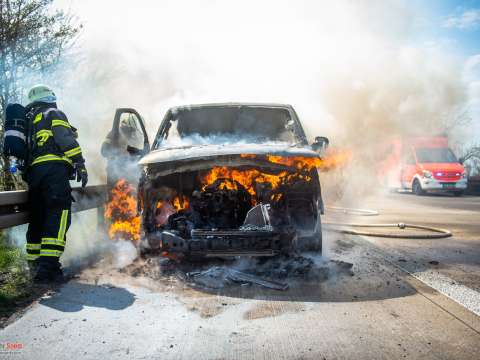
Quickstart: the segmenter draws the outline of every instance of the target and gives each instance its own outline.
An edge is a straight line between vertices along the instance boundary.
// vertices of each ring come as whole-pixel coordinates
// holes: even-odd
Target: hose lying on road
[[[379,215],[379,212],[377,211],[364,209],[348,208],[332,206],[326,206],[326,210],[327,209],[334,212],[339,212],[345,214],[351,215],[370,216],[375,216]]]
[[[420,225],[400,223],[386,224],[368,224],[327,222],[322,224],[326,226],[325,230],[335,232],[346,234],[390,238],[415,239],[433,239],[446,238],[452,236],[452,233],[448,230]],[[349,229],[345,229],[345,227],[376,228],[398,228],[403,230],[408,228],[428,231],[431,232],[427,234],[411,233],[402,234],[398,233],[384,233]],[[361,209],[346,208],[329,206],[328,205],[327,209],[352,215],[370,216],[379,215],[377,211]]]
[[[368,236],[383,237],[387,238],[430,239],[446,238],[452,236],[450,231],[443,229],[424,226],[419,225],[399,223],[389,224],[366,224],[344,223],[323,223],[328,227],[324,230],[347,234]],[[360,231],[349,229],[333,228],[329,228],[329,226],[348,227],[355,227],[386,228],[398,228],[402,229],[410,228],[424,230],[432,232],[428,234],[408,233],[406,234],[373,232],[365,231]]]

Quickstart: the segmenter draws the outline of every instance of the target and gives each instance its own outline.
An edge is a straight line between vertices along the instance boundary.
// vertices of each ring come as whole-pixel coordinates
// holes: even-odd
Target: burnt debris
[[[168,223],[165,227],[166,230],[178,230],[180,236],[185,237],[194,229],[231,229],[238,228],[243,222],[251,206],[252,200],[251,195],[246,191],[244,187],[237,182],[229,182],[233,189],[229,189],[225,183],[225,179],[218,179],[215,183],[206,187],[203,192],[197,190],[193,192],[191,197],[190,208],[186,210],[182,210],[168,218]]]
[[[306,283],[319,284],[325,281],[335,279],[339,276],[346,276],[350,277],[354,274],[352,270],[353,264],[337,260],[327,260],[315,254],[292,254],[266,258],[241,258],[233,260],[224,260],[216,259],[200,262],[180,262],[160,257],[147,257],[146,259],[121,270],[133,276],[146,276],[156,280],[165,280],[173,277],[196,288],[207,289],[220,289],[250,286],[254,286],[283,291]]]

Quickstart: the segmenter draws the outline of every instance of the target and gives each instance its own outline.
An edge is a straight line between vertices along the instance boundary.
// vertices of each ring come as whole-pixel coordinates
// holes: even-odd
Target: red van
[[[452,151],[448,146],[448,139],[445,137],[418,137],[406,139],[396,139],[390,142],[388,146],[384,149],[386,157],[380,167],[380,174],[383,180],[388,187],[398,189],[411,189],[416,195],[421,195],[427,192],[450,192],[457,196],[461,195],[467,187],[467,180],[464,167],[459,161]]]

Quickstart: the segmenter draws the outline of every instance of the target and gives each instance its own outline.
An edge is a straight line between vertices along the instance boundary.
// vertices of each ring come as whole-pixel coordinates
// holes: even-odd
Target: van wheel
[[[420,183],[418,179],[415,179],[413,183],[412,188],[413,193],[419,196],[425,194],[425,192],[422,188]]]
[[[322,242],[323,238],[322,229],[321,214],[320,210],[317,210],[317,220],[316,229],[314,233],[310,236],[302,238],[297,238],[293,245],[293,251],[298,252],[316,252],[322,255]]]
[[[453,194],[455,197],[459,197],[463,195],[463,191],[454,191]]]
[[[309,237],[301,238],[299,240],[298,238],[293,250],[299,252],[318,252],[321,256],[322,252],[322,233],[318,232]]]

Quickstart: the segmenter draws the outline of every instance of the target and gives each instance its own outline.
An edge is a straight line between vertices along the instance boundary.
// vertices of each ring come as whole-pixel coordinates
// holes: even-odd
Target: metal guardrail
[[[3,229],[28,223],[29,216],[27,208],[28,202],[28,191],[24,190],[20,191],[12,191],[0,192],[0,229]],[[107,185],[95,185],[82,188],[72,188],[72,194],[74,201],[72,207],[72,212],[78,212],[95,208],[103,208],[107,198]]]

